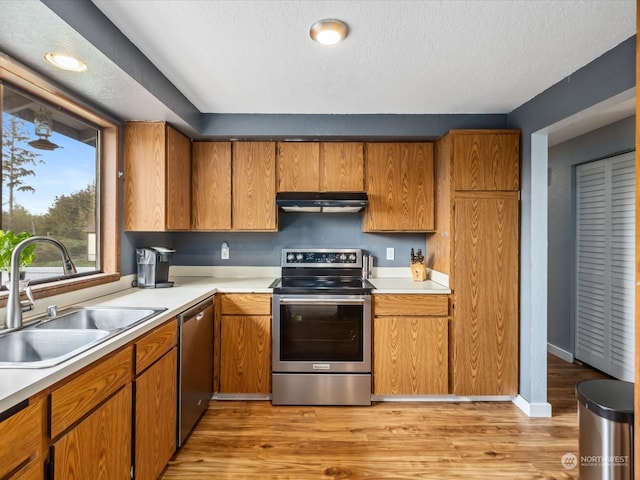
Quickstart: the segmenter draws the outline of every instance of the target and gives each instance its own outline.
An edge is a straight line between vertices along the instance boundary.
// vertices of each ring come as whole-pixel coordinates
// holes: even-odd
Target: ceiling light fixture
[[[55,52],[45,53],[44,57],[48,62],[57,67],[66,70],[76,72],[83,72],[87,70],[86,64],[77,58],[70,55]]]
[[[325,19],[317,22],[312,25],[310,31],[310,35],[313,40],[324,45],[333,45],[338,43],[346,38],[348,34],[348,26],[342,21],[334,19]]]

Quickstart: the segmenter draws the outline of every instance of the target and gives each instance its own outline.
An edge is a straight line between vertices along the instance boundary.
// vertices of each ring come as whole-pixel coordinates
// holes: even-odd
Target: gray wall
[[[522,130],[521,159],[521,265],[520,344],[520,395],[531,404],[546,404],[547,296],[547,160],[546,137],[538,132],[558,122],[617,95],[635,88],[635,49],[636,37],[633,36],[524,104],[508,115],[508,126]]]
[[[404,234],[377,234],[363,233],[361,225],[363,214],[335,214],[287,213],[279,212],[279,231],[271,233],[215,232],[127,233],[126,236],[131,249],[147,245],[159,245],[177,249],[172,261],[174,265],[279,266],[281,258],[281,249],[295,247],[325,248],[334,247],[351,247],[362,248],[375,257],[375,265],[386,267],[409,267],[409,253],[411,248],[426,250],[426,235],[422,233]],[[132,273],[135,269],[135,258],[133,250],[129,250],[126,259],[123,254],[122,262],[127,272]],[[220,260],[220,249],[222,241],[227,241],[230,246],[230,260]],[[395,259],[391,261],[386,260],[386,247],[394,247]]]
[[[561,349],[575,354],[575,336],[573,310],[575,279],[575,177],[574,173],[576,165],[635,149],[635,115],[605,127],[549,148],[548,228],[548,342]]]

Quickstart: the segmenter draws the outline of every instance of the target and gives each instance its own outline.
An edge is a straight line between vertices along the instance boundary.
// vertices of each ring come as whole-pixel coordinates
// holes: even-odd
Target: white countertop
[[[8,369],[0,368],[0,413],[37,393],[47,388],[105,355],[121,347],[215,293],[272,293],[270,286],[276,277],[272,276],[248,277],[215,277],[207,276],[177,277],[171,276],[175,283],[174,287],[161,289],[149,289],[129,288],[80,303],[84,306],[106,306],[167,308],[167,310],[54,367],[37,369]],[[420,294],[450,294],[449,289],[431,280],[423,282],[413,282],[411,278],[400,277],[370,278],[376,289],[373,293]],[[269,271],[256,273],[273,273]]]
[[[451,290],[447,287],[440,284],[432,280],[426,280],[421,282],[413,281],[412,278],[404,277],[390,277],[386,278],[373,278],[368,280],[376,287],[372,294],[445,294],[450,294]]]

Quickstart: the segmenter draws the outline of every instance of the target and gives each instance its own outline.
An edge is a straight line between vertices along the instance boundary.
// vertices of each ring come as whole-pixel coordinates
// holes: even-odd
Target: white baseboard
[[[569,363],[573,363],[574,357],[572,353],[558,347],[550,343],[547,343],[547,351],[557,357]]]
[[[527,416],[531,417],[542,418],[548,418],[552,416],[552,408],[551,404],[547,402],[541,403],[532,403],[523,398],[521,395],[517,395],[513,400],[513,403],[524,412]]]

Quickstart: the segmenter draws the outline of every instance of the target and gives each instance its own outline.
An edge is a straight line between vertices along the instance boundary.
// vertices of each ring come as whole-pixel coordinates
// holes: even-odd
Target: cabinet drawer
[[[221,298],[221,313],[228,315],[271,315],[271,294],[224,294]]]
[[[30,472],[34,469],[28,466],[28,462],[36,462],[40,456],[42,448],[43,430],[42,432],[44,399],[41,399],[14,414],[0,423],[0,466],[0,478],[3,478],[22,465],[21,469],[9,478],[22,478],[20,474],[26,470]],[[40,461],[40,473],[43,467]],[[29,478],[38,478],[34,476]]]
[[[78,376],[51,393],[51,438],[54,439],[78,420],[96,407],[113,393],[131,380],[132,372],[132,347],[128,347],[118,353],[96,363],[91,366]]]
[[[136,375],[140,373],[152,364],[172,348],[177,345],[177,320],[174,319],[152,331],[140,340],[136,342],[136,354],[135,367]]]
[[[448,316],[448,295],[442,295],[398,294],[400,295],[391,294],[389,295],[373,295],[373,310],[375,316],[389,315],[404,316],[402,315],[423,316]]]

